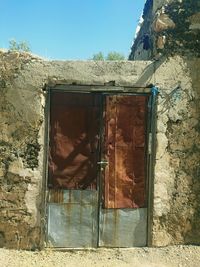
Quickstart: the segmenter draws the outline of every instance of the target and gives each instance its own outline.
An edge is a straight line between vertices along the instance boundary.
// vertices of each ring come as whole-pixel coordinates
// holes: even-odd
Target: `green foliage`
[[[123,54],[113,51],[114,52],[109,52],[106,57],[104,56],[102,52],[98,52],[98,53],[93,55],[92,60],[98,61],[111,60],[111,61],[118,60],[125,60],[125,56]]]
[[[31,51],[29,46],[27,42],[24,41],[18,42],[14,39],[13,39],[9,41],[9,50],[12,51],[18,51],[25,52],[29,52]]]
[[[106,58],[106,60],[125,60],[125,58],[123,54],[116,52],[109,52]]]
[[[104,56],[102,52],[100,52],[98,53],[93,55],[92,60],[99,61],[100,59],[100,61],[104,60]]]

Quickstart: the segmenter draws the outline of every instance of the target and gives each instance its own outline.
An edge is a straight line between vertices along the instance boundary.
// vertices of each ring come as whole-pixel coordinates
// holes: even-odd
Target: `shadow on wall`
[[[136,83],[136,86],[143,86],[144,84],[148,84],[148,81],[152,79],[152,78],[155,74],[156,70],[165,62],[166,58],[165,56],[161,56],[159,60],[156,60],[152,61],[152,63],[145,68],[142,74],[139,78]]]

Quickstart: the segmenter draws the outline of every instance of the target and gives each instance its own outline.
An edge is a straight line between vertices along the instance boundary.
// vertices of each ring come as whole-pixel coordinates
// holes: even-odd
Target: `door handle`
[[[108,161],[104,160],[97,162],[97,164],[104,168],[108,165]]]

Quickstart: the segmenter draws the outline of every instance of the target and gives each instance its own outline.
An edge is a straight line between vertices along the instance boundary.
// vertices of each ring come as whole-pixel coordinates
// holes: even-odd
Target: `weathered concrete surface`
[[[200,236],[198,228],[200,222],[199,205],[200,201],[199,192],[200,187],[199,176],[200,139],[199,114],[199,78],[197,65],[200,67],[200,59],[188,61],[178,56],[167,60],[163,58],[155,62],[129,61],[112,62],[46,61],[25,53],[13,53],[0,53],[0,125],[1,129],[0,138],[0,247],[34,249],[41,246],[44,242],[44,217],[43,194],[45,180],[44,173],[44,123],[45,93],[43,89],[45,84],[55,84],[61,81],[66,84],[94,84],[103,85],[115,80],[115,85],[128,86],[144,86],[155,83],[159,88],[157,123],[157,148],[155,170],[153,205],[153,227],[152,231],[153,245],[162,246],[171,244],[200,243]]]

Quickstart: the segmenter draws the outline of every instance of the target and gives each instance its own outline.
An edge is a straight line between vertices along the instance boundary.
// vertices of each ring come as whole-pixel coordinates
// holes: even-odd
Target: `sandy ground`
[[[0,249],[0,267],[55,267],[57,266],[62,267],[74,266],[79,267],[79,266],[90,267],[104,267],[122,267],[126,266],[137,267],[200,267],[200,246],[171,246],[173,247],[157,248],[143,248],[121,249],[105,249],[91,250],[79,251],[75,250],[69,251],[55,251],[51,249],[33,252],[27,251],[18,251],[14,250]]]

